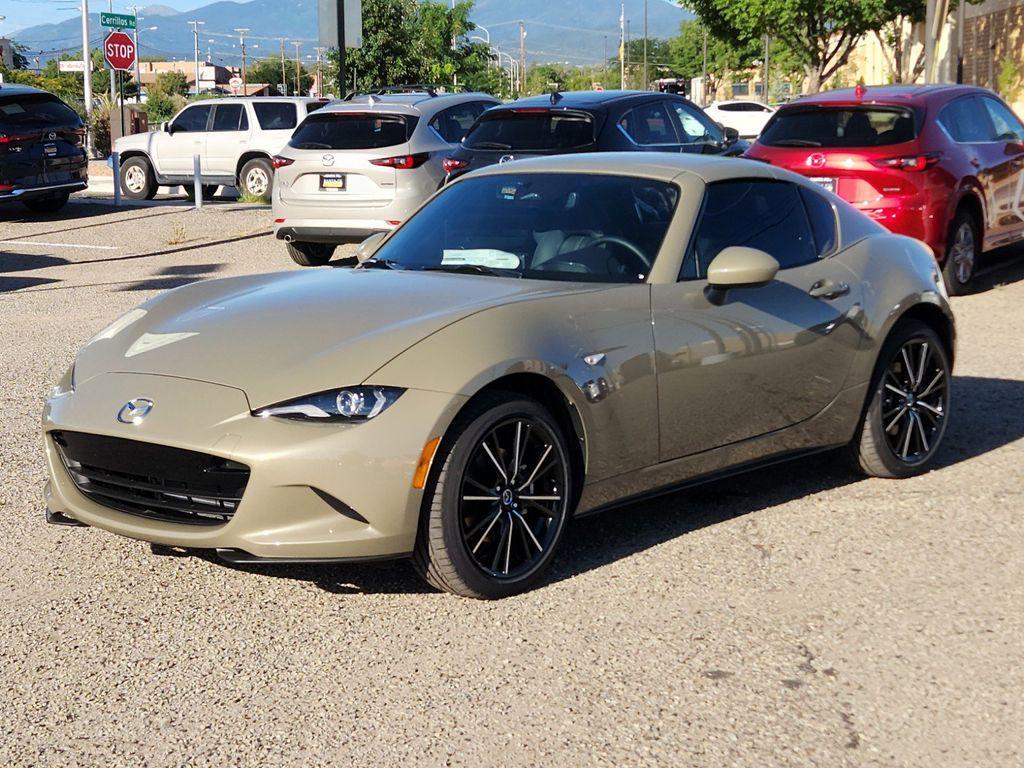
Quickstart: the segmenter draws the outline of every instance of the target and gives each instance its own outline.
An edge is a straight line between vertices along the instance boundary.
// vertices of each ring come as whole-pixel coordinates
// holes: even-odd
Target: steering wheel
[[[617,236],[605,235],[596,238],[587,244],[590,247],[597,247],[606,244],[618,245],[625,249],[636,258],[640,266],[638,273],[648,274],[652,265],[648,258],[636,245],[625,239]]]

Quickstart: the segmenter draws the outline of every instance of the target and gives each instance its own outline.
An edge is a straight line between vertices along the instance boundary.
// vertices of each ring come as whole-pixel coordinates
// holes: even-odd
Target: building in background
[[[1020,102],[1024,96],[1021,91],[1024,74],[1024,0],[988,0],[976,5],[966,4],[965,11],[963,78],[964,82],[1004,91],[1009,87],[1016,86],[1014,94],[1001,94],[1009,101]]]

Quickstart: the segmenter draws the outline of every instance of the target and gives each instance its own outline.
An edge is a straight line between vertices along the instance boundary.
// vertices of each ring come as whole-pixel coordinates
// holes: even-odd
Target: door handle
[[[828,280],[819,280],[812,285],[808,292],[811,297],[815,298],[828,300],[838,298],[847,294],[851,291],[848,283]]]

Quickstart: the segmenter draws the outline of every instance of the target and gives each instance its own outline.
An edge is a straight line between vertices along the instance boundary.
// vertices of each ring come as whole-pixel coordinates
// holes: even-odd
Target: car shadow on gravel
[[[980,293],[1004,286],[1013,284],[1024,280],[1024,247],[1017,245],[1000,249],[984,256],[983,266],[971,283],[971,293]]]
[[[572,522],[545,584],[549,585],[621,560],[686,534],[771,507],[864,481],[864,477],[850,466],[840,451],[831,451],[629,504]],[[978,457],[1024,437],[1024,409],[1005,407],[1011,403],[1024,403],[1024,381],[965,376],[953,377],[954,408],[936,470]],[[229,564],[210,551],[177,549],[153,545],[153,552],[161,555],[198,557],[220,566],[272,577],[308,582],[332,594],[394,594],[434,592],[433,588],[421,581],[407,560],[359,564]]]

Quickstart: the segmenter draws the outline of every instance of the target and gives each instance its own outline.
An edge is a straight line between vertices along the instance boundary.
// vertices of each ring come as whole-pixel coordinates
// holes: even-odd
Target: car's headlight
[[[276,417],[312,421],[336,421],[349,422],[364,421],[375,417],[393,404],[405,390],[401,388],[373,386],[356,386],[339,389],[330,390],[294,399],[257,410],[254,415],[262,417]]]
[[[51,397],[55,397],[68,394],[73,393],[75,381],[74,377],[75,369],[74,361],[58,382],[51,392]]]

